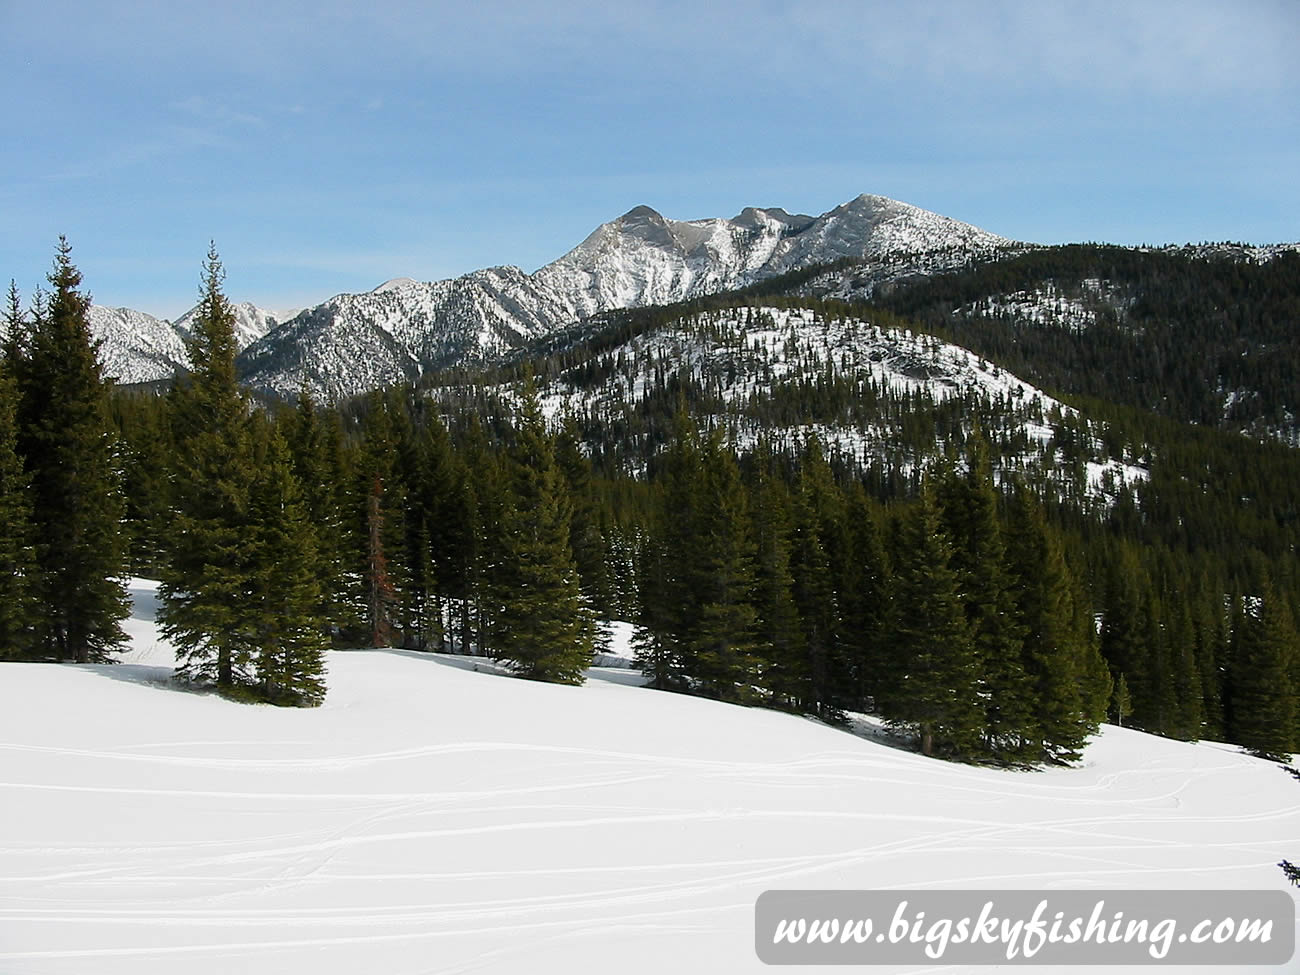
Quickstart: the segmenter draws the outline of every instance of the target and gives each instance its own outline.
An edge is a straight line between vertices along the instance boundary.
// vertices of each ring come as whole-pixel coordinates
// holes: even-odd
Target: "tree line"
[[[128,572],[161,579],[162,627],[177,648],[180,675],[230,694],[284,704],[315,705],[325,696],[327,647],[388,646],[492,654],[524,677],[579,683],[601,638],[597,619],[628,619],[638,624],[637,660],[652,686],[845,721],[871,710],[930,755],[1018,764],[1073,760],[1104,718],[1181,738],[1226,737],[1263,754],[1285,754],[1300,739],[1300,658],[1293,619],[1295,581],[1277,559],[1254,551],[1237,571],[1153,528],[1136,496],[1107,516],[1000,472],[979,423],[964,426],[960,449],[918,466],[900,484],[838,462],[812,437],[793,452],[765,442],[738,452],[719,425],[699,426],[682,389],[655,450],[635,472],[600,462],[603,445],[576,421],[547,416],[526,368],[501,411],[455,409],[408,385],[339,404],[254,404],[236,381],[233,321],[215,251],[204,265],[200,312],[191,345],[191,370],[164,393],[115,389],[102,378],[85,318],[89,301],[63,244],[44,293],[24,313],[12,288],[0,393],[0,556],[10,568],[0,602],[0,646],[8,658],[104,661],[121,642]]]

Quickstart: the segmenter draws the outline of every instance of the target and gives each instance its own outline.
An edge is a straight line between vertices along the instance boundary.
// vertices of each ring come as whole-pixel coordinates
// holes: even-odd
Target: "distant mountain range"
[[[95,338],[100,341],[100,354],[105,366],[105,373],[121,383],[145,383],[168,379],[188,365],[186,342],[190,336],[192,324],[198,313],[197,306],[173,322],[131,309],[91,305],[90,324]],[[276,315],[246,302],[233,304],[236,320],[236,340],[241,350],[261,338],[279,325]]]
[[[303,388],[322,398],[343,397],[379,386],[417,378],[427,371],[459,364],[484,364],[591,315],[610,310],[668,303],[753,284],[774,276],[842,259],[866,261],[897,275],[955,267],[1017,246],[1012,241],[953,219],[879,196],[863,195],[818,217],[750,207],[731,219],[671,220],[643,205],[603,225],[561,258],[530,274],[511,266],[489,268],[438,283],[396,278],[366,293],[338,295],[285,321],[246,302],[238,305],[241,374],[252,388],[289,398]],[[165,380],[186,363],[184,342],[194,311],[171,323],[130,309],[93,308],[92,321],[109,374],[129,383]]]

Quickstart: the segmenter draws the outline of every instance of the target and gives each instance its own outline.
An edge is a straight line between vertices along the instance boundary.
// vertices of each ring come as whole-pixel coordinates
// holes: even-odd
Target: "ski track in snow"
[[[410,974],[485,971],[760,971],[752,945],[752,907],[759,892],[775,888],[1285,888],[1276,860],[1300,852],[1300,793],[1276,768],[1223,746],[1170,742],[1108,728],[1076,769],[1006,772],[932,761],[793,717],[597,681],[583,688],[560,688],[438,665],[439,658],[378,652],[331,654],[331,697],[310,713],[249,706],[114,677],[127,668],[7,665],[0,700],[0,801],[9,827],[0,836],[0,971],[12,975],[60,973],[379,972]],[[166,649],[146,619],[135,621],[138,666],[164,664]]]

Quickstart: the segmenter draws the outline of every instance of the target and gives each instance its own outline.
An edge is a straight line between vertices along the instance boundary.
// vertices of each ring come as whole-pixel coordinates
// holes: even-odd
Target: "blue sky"
[[[95,301],[173,317],[193,304],[209,238],[223,255],[230,297],[274,308],[305,305],[402,275],[430,281],[498,263],[533,269],[561,255],[598,225],[643,202],[676,219],[733,215],[749,204],[818,214],[865,191],[895,197],[1021,240],[1154,243],[1228,239],[1267,242],[1300,240],[1300,4],[1294,0],[1071,2],[689,2],[407,3],[76,3],[0,0],[3,130],[0,136],[0,279],[14,278],[25,295],[44,280],[58,233],[66,234]]]

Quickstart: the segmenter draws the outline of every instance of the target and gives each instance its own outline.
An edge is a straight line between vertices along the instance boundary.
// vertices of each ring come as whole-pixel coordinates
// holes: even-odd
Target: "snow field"
[[[61,973],[348,973],[761,971],[751,939],[754,900],[770,888],[1287,888],[1276,861],[1300,855],[1300,785],[1273,765],[1218,745],[1178,743],[1110,727],[1089,747],[1084,767],[1031,773],[975,768],[930,760],[803,719],[628,686],[624,670],[575,688],[504,678],[473,659],[385,650],[331,653],[327,703],[309,711],[243,705],[169,686],[170,652],[153,627],[153,584],[137,580],[128,663],[117,666],[4,665],[0,684],[0,970],[8,975]]]

